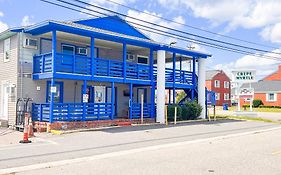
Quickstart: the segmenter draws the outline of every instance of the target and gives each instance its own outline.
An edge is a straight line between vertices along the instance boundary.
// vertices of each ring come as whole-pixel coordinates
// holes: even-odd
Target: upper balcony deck
[[[95,58],[91,59],[91,57],[78,55],[73,55],[58,53],[53,57],[52,53],[45,54],[34,56],[33,73],[33,79],[41,79],[55,77],[53,78],[68,79],[88,80],[97,81],[112,81],[125,83],[144,84],[149,85],[156,81],[157,67],[144,64],[140,64],[128,62],[125,63],[121,61],[109,59],[99,58]],[[166,68],[165,74],[166,84],[167,87],[173,87],[174,83],[178,87],[184,87],[188,88],[193,86],[193,73],[189,71],[180,70],[178,69]],[[54,66],[52,60],[54,57]]]

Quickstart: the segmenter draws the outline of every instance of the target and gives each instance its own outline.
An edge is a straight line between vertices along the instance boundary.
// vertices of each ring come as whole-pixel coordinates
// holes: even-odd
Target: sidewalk
[[[21,132],[6,128],[0,128],[0,146],[16,144],[18,144],[21,139],[22,139],[23,135],[23,133]]]

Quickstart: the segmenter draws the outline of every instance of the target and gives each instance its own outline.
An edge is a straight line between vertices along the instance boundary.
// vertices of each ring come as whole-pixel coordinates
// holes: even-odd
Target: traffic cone
[[[23,140],[19,141],[19,143],[31,143],[30,139],[29,141],[28,138],[28,128],[29,114],[27,113],[25,113],[25,117],[24,130]]]
[[[34,137],[33,125],[31,121],[28,126],[28,137]]]

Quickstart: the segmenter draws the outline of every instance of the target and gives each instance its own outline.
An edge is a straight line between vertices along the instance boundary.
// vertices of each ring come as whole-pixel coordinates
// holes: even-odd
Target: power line
[[[142,28],[140,28],[138,29],[144,30],[161,35],[162,35],[178,39],[185,41],[191,41],[191,40],[196,43],[202,45],[219,49],[233,52],[243,54],[249,54],[264,58],[275,58],[275,60],[280,60],[280,58],[268,56],[262,55],[258,55],[255,53],[250,52],[236,49],[230,48],[224,46],[218,45],[216,45],[212,43],[203,43],[199,42],[196,40],[190,38],[183,37],[185,36],[180,36],[176,34],[170,33],[166,31],[162,31],[162,33]],[[98,11],[94,11],[93,9],[89,9],[84,7],[82,7],[78,5],[66,2],[61,0],[56,0],[65,3],[81,8],[85,10],[91,11],[97,13],[104,14],[102,15],[108,16],[108,15]],[[98,16],[96,15],[91,14],[93,13],[88,13],[84,11],[80,11],[76,9],[75,10],[75,11],[79,11],[80,13],[84,13],[93,16]],[[57,3],[50,3],[50,2],[45,0],[41,0],[41,1],[49,3],[55,5],[57,5]],[[61,7],[65,7],[67,6],[59,5]],[[177,37],[173,36],[173,35],[177,35],[179,37]],[[148,27],[146,26],[141,26],[144,27]],[[166,34],[168,33],[169,35]],[[139,23],[138,25],[140,25]],[[152,27],[151,29],[153,29]],[[184,39],[182,38],[186,38]]]
[[[254,42],[241,39],[225,35],[214,32],[207,30],[199,28],[194,26],[179,22],[166,18],[153,14],[148,12],[142,11],[132,7],[110,0],[105,0],[107,1],[114,4],[127,8],[140,13],[146,14],[150,16],[154,17],[170,22],[184,26],[190,28],[201,31],[215,35],[222,37],[228,38],[234,40],[247,43],[250,44],[266,47],[269,48],[278,49],[280,49],[275,47],[262,44]]]
[[[202,36],[187,32],[183,31],[182,31],[165,26],[157,24],[147,21],[133,17],[117,12],[114,11],[106,8],[102,7],[89,3],[79,0],[71,0],[85,5],[87,5],[93,7],[98,8],[111,13],[119,15],[125,17],[130,18],[134,20],[140,21],[148,24],[163,28],[188,35],[195,37],[201,38],[202,39],[209,40],[215,42],[222,43],[228,45],[235,46],[233,47],[238,47],[246,49],[253,50],[266,53],[271,53],[280,55],[280,53],[278,53],[266,50],[254,48],[252,47],[244,46],[227,42],[222,41],[206,37]],[[129,21],[127,22],[131,22],[131,23],[133,22]],[[60,1],[62,0],[57,0]],[[69,4],[68,1],[67,3]]]

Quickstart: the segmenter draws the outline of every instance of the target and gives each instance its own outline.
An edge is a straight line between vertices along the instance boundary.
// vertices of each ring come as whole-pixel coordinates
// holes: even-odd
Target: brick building
[[[281,65],[279,65],[278,70],[275,72],[265,77],[263,80],[266,80],[271,81],[275,80],[279,81],[277,80],[281,81]]]
[[[225,103],[228,103],[229,107],[231,104],[231,98],[230,100],[231,95],[230,78],[221,70],[208,70],[210,71],[206,71],[206,88],[215,92],[216,92],[216,103],[218,106],[222,106],[224,102]]]

